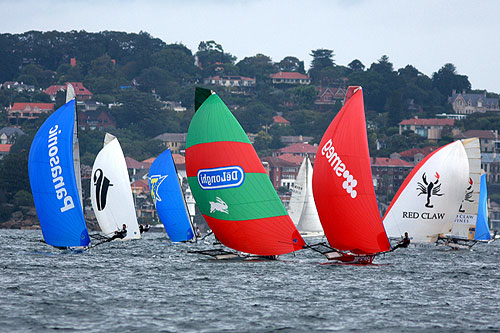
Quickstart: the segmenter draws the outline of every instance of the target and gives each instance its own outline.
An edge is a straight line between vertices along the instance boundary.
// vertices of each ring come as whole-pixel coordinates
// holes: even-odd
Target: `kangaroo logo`
[[[162,199],[159,194],[159,190],[160,186],[164,180],[169,176],[167,175],[164,176],[160,175],[154,175],[149,177],[151,190],[151,197],[152,197],[155,204],[162,201]]]
[[[97,169],[94,174],[93,179],[94,184],[95,188],[95,192],[98,211],[102,211],[106,206],[107,196],[108,190],[110,186],[113,186],[108,178],[103,175],[103,171],[101,169]]]
[[[439,180],[440,176],[438,172],[435,173],[436,181],[434,182],[428,182],[426,177],[426,173],[423,173],[422,177],[423,183],[419,182],[417,182],[417,190],[419,190],[419,192],[418,197],[422,194],[426,194],[427,196],[427,201],[424,207],[433,208],[431,204],[430,200],[433,195],[436,196],[440,196],[444,195],[444,193],[440,193],[441,188],[441,184],[438,184],[440,179]]]
[[[220,197],[216,197],[216,201],[215,202],[209,201],[210,207],[210,213],[217,211],[227,214],[229,214],[227,205]]]
[[[462,206],[464,201],[473,202],[475,201],[473,200],[472,199],[473,191],[472,189],[473,185],[473,181],[470,177],[469,180],[469,185],[467,189],[466,190],[465,196],[463,200],[459,209],[459,212],[464,213],[465,211]]]

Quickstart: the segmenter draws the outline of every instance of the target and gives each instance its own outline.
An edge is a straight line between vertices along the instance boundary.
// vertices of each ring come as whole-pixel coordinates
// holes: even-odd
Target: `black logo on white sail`
[[[438,185],[440,176],[436,171],[435,175],[436,179],[434,182],[429,182],[428,183],[425,172],[422,176],[423,183],[419,182],[417,182],[417,190],[419,190],[419,192],[418,197],[422,194],[426,194],[427,196],[427,201],[424,207],[433,208],[433,206],[430,201],[432,196],[440,196],[444,195],[444,193],[440,193],[441,188],[441,184],[439,184]]]
[[[464,199],[461,204],[460,209],[459,207],[459,212],[464,213],[465,211],[462,206],[464,201],[473,202],[475,201],[473,200],[472,199],[473,191],[472,186],[473,188],[473,181],[470,177],[469,180],[469,185],[466,191]]]
[[[113,186],[108,178],[104,176],[101,169],[97,169],[94,174],[93,179],[94,184],[95,188],[96,201],[98,210],[101,211],[105,208],[106,204],[107,197],[109,186]]]

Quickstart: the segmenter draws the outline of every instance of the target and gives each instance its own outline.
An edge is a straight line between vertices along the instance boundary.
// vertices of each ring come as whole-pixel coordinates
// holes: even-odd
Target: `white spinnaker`
[[[323,234],[323,231],[314,200],[312,189],[312,181],[313,169],[308,156],[303,161],[299,170],[296,182],[292,188],[292,195],[289,206],[289,214],[300,233],[306,234],[308,233]]]
[[[105,143],[104,146],[98,154],[94,163],[92,171],[91,186],[91,196],[92,206],[101,229],[108,236],[112,235],[116,230],[121,229],[124,223],[127,227],[127,235],[124,239],[136,239],[141,237],[139,230],[133,198],[125,159],[120,144],[116,138],[106,133]]]
[[[480,143],[479,138],[471,138],[462,140],[468,158],[469,166],[469,178],[466,185],[466,192],[455,220],[450,234],[454,237],[473,240],[474,237],[479,205],[480,184],[481,174],[481,160]]]
[[[304,206],[304,202],[307,190],[306,191],[306,186],[307,158],[304,159],[299,169],[296,180],[291,189],[292,194],[290,200],[288,208],[288,213],[291,218],[293,222],[296,226],[298,225],[301,217]]]
[[[463,145],[460,141],[456,141],[439,149],[420,162],[409,175],[396,195],[384,218],[384,225],[387,235],[391,238],[400,238],[406,231],[415,243],[422,243],[435,242],[440,233],[449,233],[465,193],[466,186],[469,174],[469,169],[467,155]]]
[[[313,195],[312,184],[313,169],[308,157],[305,158],[306,163],[305,165],[306,171],[305,184],[306,194],[304,198],[304,203],[302,213],[299,222],[297,226],[299,232],[308,233],[312,233],[323,234],[323,230],[321,224],[317,211]]]

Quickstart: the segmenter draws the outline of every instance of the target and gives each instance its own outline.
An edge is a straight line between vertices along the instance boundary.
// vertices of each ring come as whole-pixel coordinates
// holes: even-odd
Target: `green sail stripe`
[[[206,99],[193,116],[188,132],[186,144],[186,149],[196,144],[223,141],[232,141],[250,143],[248,138],[241,126],[217,94],[213,94]]]
[[[268,175],[261,173],[246,173],[244,182],[240,187],[211,190],[204,190],[200,187],[196,177],[188,177],[189,184],[198,206],[203,214],[222,220],[249,220],[287,215],[286,211],[270,182]],[[217,197],[223,200],[227,205],[228,214],[218,211],[210,212],[211,207],[210,202],[217,203]]]

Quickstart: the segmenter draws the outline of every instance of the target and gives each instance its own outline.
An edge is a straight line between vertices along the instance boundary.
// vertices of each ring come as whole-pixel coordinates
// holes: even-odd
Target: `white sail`
[[[77,186],[80,202],[83,208],[83,200],[81,180],[80,154],[79,151],[79,143],[77,134],[78,130],[78,119],[76,101],[76,95],[73,86],[68,82],[66,92],[66,103],[74,99],[75,99],[75,116],[73,136],[73,161]]]
[[[428,156],[417,165],[408,176],[397,193],[384,217],[384,226],[389,237],[399,239],[406,231],[415,243],[422,243],[435,242],[440,234],[449,233],[465,193],[469,172],[467,156],[463,145],[459,140],[437,150]]]
[[[289,214],[300,233],[304,236],[319,236],[324,234],[314,200],[312,189],[312,179],[313,171],[312,166],[308,157],[305,157],[299,170],[297,178],[292,188],[292,194],[288,210]]]
[[[91,187],[91,196],[92,206],[101,229],[108,236],[113,234],[116,230],[120,229],[124,223],[127,227],[127,236],[123,239],[136,239],[141,237],[139,230],[133,198],[125,159],[120,145],[117,139],[109,134],[106,134],[105,144],[97,156],[92,170]]]
[[[469,178],[467,184],[466,192],[455,220],[450,234],[453,237],[473,240],[474,238],[479,205],[480,184],[481,174],[481,160],[480,143],[479,138],[471,138],[462,140],[468,158],[469,166]]]

